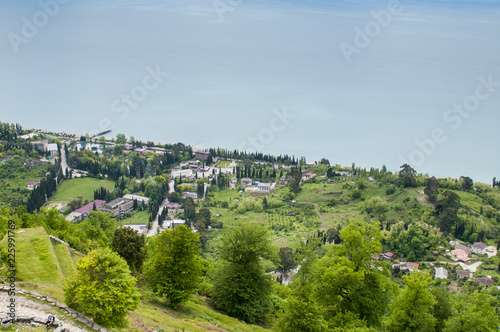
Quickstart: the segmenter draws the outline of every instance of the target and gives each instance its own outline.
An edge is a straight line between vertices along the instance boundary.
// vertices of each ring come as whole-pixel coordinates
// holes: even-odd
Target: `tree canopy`
[[[77,274],[74,278],[69,280],[65,287],[65,301],[68,306],[87,315],[100,325],[107,327],[125,327],[127,311],[134,310],[139,302],[139,295],[135,287],[136,279],[131,276],[129,268],[125,260],[108,248],[94,250],[76,264]]]

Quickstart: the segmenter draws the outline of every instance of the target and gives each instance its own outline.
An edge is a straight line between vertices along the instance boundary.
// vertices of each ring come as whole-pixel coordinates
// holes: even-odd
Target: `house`
[[[56,156],[58,152],[58,145],[54,143],[50,144],[47,144],[47,152],[49,152],[51,156]]]
[[[435,279],[439,279],[437,278],[443,279],[447,279],[448,277],[448,271],[442,267],[439,267],[435,269]]]
[[[474,253],[483,255],[487,253],[486,252],[487,245],[482,242],[477,242],[472,245],[472,252]]]
[[[271,190],[271,186],[270,183],[259,183],[258,186],[258,191],[261,192],[269,192]]]
[[[145,155],[146,153],[146,149],[142,148],[138,148],[134,149],[134,151],[142,155]]]
[[[465,278],[469,278],[470,279],[472,277],[470,272],[466,270],[458,270],[456,271],[457,277],[457,279]]]
[[[124,214],[133,210],[133,200],[122,198],[118,198],[102,206],[99,210],[105,212],[110,213],[113,217],[120,216],[120,218],[123,218]]]
[[[393,253],[389,252],[382,254],[382,260],[386,260],[388,261],[392,260],[392,259],[394,255]]]
[[[190,169],[186,169],[184,170],[172,171],[171,174],[171,178],[173,179],[179,177],[183,178],[188,177],[194,176],[193,175],[193,171]]]
[[[124,149],[129,151],[132,150],[133,146],[130,144],[127,143],[123,145]]]
[[[47,151],[48,140],[46,139],[42,139],[44,140],[31,142],[30,141],[30,146],[31,144],[32,148],[41,152],[43,152]]]
[[[182,167],[186,167],[190,164],[189,163],[188,161],[184,161],[180,163],[180,166]]]
[[[342,171],[341,173],[340,171],[340,176],[347,177],[351,177],[352,175],[352,174],[346,171]]]
[[[314,162],[306,162],[305,165],[308,166],[314,166],[317,164]]]
[[[315,173],[313,173],[307,172],[309,173],[305,173],[303,176],[303,178],[307,179],[306,180],[314,178],[317,176]]]
[[[206,151],[196,151],[195,154],[195,159],[197,159],[201,161],[206,161],[209,157],[211,155],[210,152]]]
[[[370,182],[375,182],[375,179],[373,177],[369,177],[368,180]]]
[[[496,283],[490,278],[492,277],[486,276],[488,277],[476,278],[476,282],[483,285],[487,287],[494,285]]]
[[[81,221],[88,217],[90,215],[94,208],[94,203],[97,210],[105,204],[105,201],[101,200],[96,200],[89,203],[74,211],[74,216],[78,216],[73,220],[76,221]]]
[[[34,182],[36,181],[28,181],[26,186],[25,189],[30,190],[32,190],[36,188],[39,184],[39,182],[38,181]]]
[[[418,271],[419,267],[419,264],[418,263],[408,262],[407,264],[407,268],[412,271]]]
[[[235,177],[234,177],[230,179],[231,183],[231,184],[235,185],[238,181],[239,180]]]
[[[168,208],[168,212],[169,214],[173,214],[177,213],[178,210],[180,206],[178,203],[170,203],[166,205],[167,210]]]
[[[184,192],[183,194],[183,198],[191,197],[194,200],[198,198],[198,196],[196,192]]]
[[[253,182],[252,179],[248,178],[242,178],[240,181],[243,186],[248,186],[252,185]]]
[[[471,253],[472,249],[472,248],[469,247],[461,244],[456,244],[455,247],[455,249],[460,249],[466,252],[467,254],[467,255]]]
[[[460,249],[454,249],[456,250],[452,250],[451,253],[453,256],[460,260],[461,259],[468,258],[468,256],[466,252],[464,250]]]

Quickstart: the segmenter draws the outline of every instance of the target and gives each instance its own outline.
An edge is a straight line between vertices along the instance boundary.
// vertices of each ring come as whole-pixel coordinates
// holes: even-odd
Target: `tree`
[[[371,222],[353,221],[345,228],[340,231],[340,236],[344,242],[340,245],[333,245],[329,251],[316,264],[313,278],[316,282],[316,297],[319,303],[328,309],[326,315],[330,324],[345,324],[356,321],[364,321],[370,326],[378,326],[395,289],[395,285],[389,281],[389,272],[383,263],[372,262],[372,255],[381,251],[381,245],[380,222]]]
[[[211,225],[211,213],[209,209],[205,208],[201,208],[198,213],[196,219],[204,219],[207,226]]]
[[[438,215],[438,219],[437,224],[440,229],[444,232],[449,233],[459,220],[458,217],[458,211],[460,207],[460,197],[455,193],[451,191],[445,191],[443,194],[444,198],[438,201],[435,207],[435,211]]]
[[[324,318],[324,308],[314,299],[313,294],[314,287],[311,281],[313,267],[317,257],[313,249],[318,247],[318,238],[310,239],[301,245],[297,253],[297,260],[301,262],[301,266],[291,285],[292,290],[286,299],[283,310],[277,322],[278,331],[283,332],[307,331],[316,332],[327,331],[328,326]]]
[[[123,227],[115,230],[111,243],[112,250],[117,253],[126,260],[131,270],[134,271],[140,272],[142,267],[143,262],[146,256],[146,247],[145,249],[146,237],[143,235],[139,235],[137,231],[129,227]]]
[[[418,272],[412,272],[411,274],[404,277],[406,286],[402,293],[390,304],[390,314],[387,318],[386,323],[386,331],[390,332],[411,331],[423,331],[421,332],[433,331],[437,322],[433,315],[433,309],[436,303],[436,300],[428,288],[431,281],[432,280],[428,273]]]
[[[136,279],[130,275],[130,271],[125,260],[108,248],[104,248],[95,250],[78,262],[76,266],[77,275],[68,281],[64,289],[65,303],[70,307],[90,317],[98,324],[107,327],[122,327],[126,325],[125,317],[128,311],[135,309],[139,301],[139,294],[135,288]]]
[[[462,176],[460,177],[460,181],[462,188],[464,191],[468,191],[472,190],[473,186],[473,181],[470,177]]]
[[[452,314],[450,296],[450,294],[446,288],[442,283],[440,286],[431,288],[431,292],[435,299],[436,303],[433,308],[433,315],[437,320],[436,331],[442,331],[444,328],[445,322]]]
[[[265,272],[261,259],[275,259],[275,250],[269,238],[269,231],[261,225],[250,223],[244,223],[223,232],[217,249],[218,255],[218,261],[212,272],[213,286],[212,297],[217,307],[231,316],[236,317],[250,323],[261,322],[264,315],[271,307],[271,288],[272,280]]]
[[[416,186],[416,172],[410,165],[406,164],[405,164],[400,167],[401,169],[399,172],[399,180],[401,184],[405,187],[412,187]]]
[[[192,221],[194,222],[196,218],[196,210],[194,202],[192,198],[191,197],[187,197],[185,200],[184,207],[184,213],[186,220],[191,222]]]
[[[122,145],[127,143],[127,140],[125,135],[123,134],[117,134],[116,137],[116,144],[120,144]]]
[[[328,159],[324,158],[323,157],[320,161],[320,165],[321,164],[325,165],[330,166],[330,163]]]
[[[202,268],[200,254],[201,253],[198,234],[192,232],[192,230],[184,225],[180,225],[171,231],[164,231],[160,235],[151,238],[148,247],[148,258],[144,264],[144,276],[148,282],[148,286],[157,294],[165,297],[169,301],[171,305],[176,305],[185,301],[193,290],[197,288],[201,274]]]
[[[455,296],[452,302],[452,316],[446,321],[445,325],[444,332],[467,332],[498,331],[499,321],[498,315],[496,314],[495,307],[491,304],[494,302],[494,298],[490,295],[483,293],[474,292],[473,294],[460,293]]]
[[[427,179],[426,183],[426,187],[424,188],[424,192],[428,197],[430,202],[434,202],[437,200],[439,184],[436,178],[434,176],[432,177]]]
[[[282,272],[281,273],[285,274],[296,266],[293,250],[291,248],[287,247],[281,247],[278,254],[279,258],[279,266],[278,271]]]

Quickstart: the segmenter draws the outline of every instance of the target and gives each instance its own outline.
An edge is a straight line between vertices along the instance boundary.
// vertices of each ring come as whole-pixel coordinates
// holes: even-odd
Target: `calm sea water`
[[[409,162],[420,172],[440,176],[471,176],[477,181],[490,182],[493,176],[500,176],[500,157],[498,153],[500,106],[500,81],[500,1],[403,1],[396,3],[385,1],[261,1],[251,0],[121,1],[117,3],[93,0],[61,3],[50,1],[0,1],[0,120],[21,123],[27,126],[83,133],[114,127],[113,134],[124,133],[139,139],[167,142],[183,142],[204,147],[224,147],[277,154],[286,153],[314,161],[326,156],[333,163],[380,167],[384,164],[394,171],[404,162]]]

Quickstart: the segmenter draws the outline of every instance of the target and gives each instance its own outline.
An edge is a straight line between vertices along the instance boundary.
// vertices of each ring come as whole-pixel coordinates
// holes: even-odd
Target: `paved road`
[[[169,202],[168,198],[165,198],[162,203],[159,209],[158,213],[155,218],[153,222],[150,230],[148,231],[147,236],[153,236],[158,234],[158,218],[161,213]]]
[[[65,151],[64,146],[61,149],[61,168],[64,175],[66,175],[66,169],[68,169],[68,173],[71,169],[70,169],[67,164]]]

